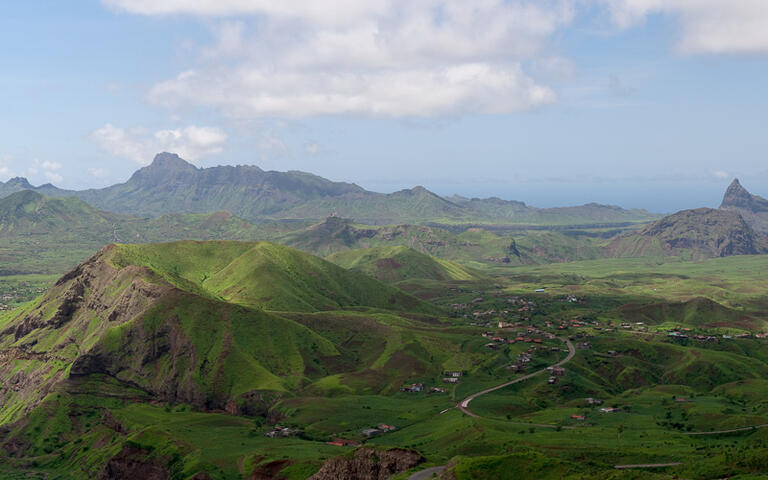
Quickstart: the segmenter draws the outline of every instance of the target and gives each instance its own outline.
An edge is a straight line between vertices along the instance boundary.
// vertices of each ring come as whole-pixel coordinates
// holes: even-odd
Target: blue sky
[[[480,0],[471,3],[454,0],[327,0],[321,3],[298,0],[82,0],[75,2],[33,0],[0,3],[0,181],[15,175],[68,188],[99,187],[124,180],[160,150],[177,151],[197,165],[256,164],[266,169],[301,170],[387,192],[420,184],[443,195],[494,196],[545,206],[602,202],[661,211],[716,205],[734,175],[754,192],[768,196],[767,134],[768,116],[768,4],[760,0],[663,0]]]

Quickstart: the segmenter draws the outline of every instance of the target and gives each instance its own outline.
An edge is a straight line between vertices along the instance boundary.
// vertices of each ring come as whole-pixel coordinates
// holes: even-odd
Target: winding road
[[[476,393],[469,396],[460,402],[457,406],[463,413],[476,418],[480,418],[480,416],[470,411],[468,407],[469,403],[476,398],[486,394],[526,380],[543,373],[547,371],[548,367],[532,373]],[[567,345],[569,352],[567,356],[563,359],[550,367],[559,367],[569,362],[574,356],[576,352],[575,348],[570,340],[563,338],[559,338]]]
[[[753,430],[768,427],[768,424],[762,424],[758,425],[737,428],[731,429],[714,431],[698,432],[681,432],[682,434],[687,435],[712,435],[719,434],[732,433]]]
[[[475,414],[468,409],[469,403],[476,398],[486,394],[526,380],[547,371],[547,367],[532,373],[476,393],[469,396],[456,405],[463,413],[475,418],[481,418],[479,415]],[[441,473],[447,466],[438,466],[419,471],[414,473],[409,476],[409,480],[426,480],[432,476]],[[575,355],[576,351],[571,341],[565,338],[560,338],[560,340],[566,343],[569,351],[568,355],[562,360],[550,366],[555,367],[561,366],[569,362]],[[513,422],[512,423],[552,428],[557,428],[554,425],[532,424]]]

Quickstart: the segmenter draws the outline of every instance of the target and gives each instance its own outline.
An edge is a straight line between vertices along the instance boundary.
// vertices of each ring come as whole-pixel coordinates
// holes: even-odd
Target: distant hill
[[[404,246],[394,246],[392,247],[380,247],[342,252],[329,256],[327,259],[345,268],[361,272],[387,283],[394,283],[407,280],[422,279],[441,281],[475,281],[484,278],[481,274],[451,261],[443,260],[414,250]]]
[[[0,184],[0,198],[21,190],[32,190],[47,196],[75,196],[102,210],[139,217],[152,217],[177,213],[208,213],[226,211],[253,223],[277,220],[320,220],[331,214],[355,219],[359,222],[374,225],[401,223],[423,224],[428,223],[462,224],[571,225],[615,224],[645,222],[659,217],[644,210],[624,210],[619,207],[594,204],[572,207],[541,209],[527,206],[522,202],[488,199],[444,198],[420,186],[388,194],[372,192],[350,183],[336,182],[308,173],[296,171],[280,172],[263,170],[255,166],[225,166],[199,168],[170,153],[159,153],[150,165],[135,172],[127,182],[100,189],[77,191],[61,190],[49,184],[34,188],[25,178],[15,178]]]
[[[327,256],[335,253],[368,248],[401,246],[409,248],[421,253],[471,266],[498,264],[518,265],[559,262],[600,258],[602,253],[596,242],[581,236],[568,236],[558,232],[538,231],[520,231],[514,235],[499,234],[477,227],[454,231],[435,226],[411,225],[371,226],[356,224],[350,220],[337,217],[329,217],[324,222],[277,237],[274,241],[322,256]]]
[[[626,304],[620,308],[621,317],[631,322],[641,322],[651,325],[656,325],[667,323],[673,326],[720,328],[742,328],[748,330],[757,330],[762,327],[763,321],[739,311],[731,309],[709,299],[701,297],[682,302],[664,302],[644,304]]]
[[[705,208],[692,210],[684,210],[647,225],[636,232],[620,236],[611,241],[606,248],[606,255],[616,257],[657,256],[666,256],[670,255],[696,258],[719,257],[735,255],[747,255],[768,253],[768,238],[750,227],[738,212]]]
[[[726,191],[723,198],[720,208],[723,209],[739,212],[752,227],[762,232],[768,232],[768,200],[756,195],[753,195],[742,186],[738,179],[734,179]]]
[[[454,203],[471,211],[477,218],[494,219],[501,223],[540,225],[576,225],[630,223],[644,222],[656,219],[660,216],[641,209],[633,209],[627,210],[617,206],[592,203],[579,206],[544,208],[531,207],[520,201],[508,201],[493,197],[485,199],[474,198],[470,199],[455,195],[449,198]]]
[[[62,273],[110,242],[145,243],[181,240],[269,240],[321,256],[361,248],[404,246],[425,254],[470,265],[547,263],[597,258],[600,249],[592,242],[580,237],[573,237],[554,232],[520,232],[514,236],[499,234],[479,228],[451,231],[444,228],[416,225],[366,226],[333,215],[322,222],[307,227],[305,222],[268,223],[255,225],[224,211],[202,214],[169,214],[158,217],[140,218],[100,210],[75,197],[46,197],[34,191],[23,190],[0,199],[0,274],[25,273]]]
[[[281,234],[278,226],[255,226],[226,212],[217,212],[209,214],[178,214],[146,219],[111,213],[100,210],[75,197],[51,198],[29,190],[23,190],[0,199],[0,274],[21,273],[61,273],[71,268],[109,243],[116,242],[144,243],[186,239],[207,240],[229,239],[234,240],[258,240]]]

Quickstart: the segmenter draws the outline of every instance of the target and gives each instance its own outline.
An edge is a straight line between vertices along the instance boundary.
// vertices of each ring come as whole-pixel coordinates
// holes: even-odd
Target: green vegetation
[[[457,225],[467,211],[475,211],[474,218],[514,217],[521,223],[535,212],[522,204],[497,200],[442,199],[421,188],[382,196],[300,173],[279,174],[257,170],[245,172],[269,186],[301,190],[304,195],[259,200],[249,207],[263,215],[297,215],[310,197],[319,216],[325,208],[372,213],[372,222],[389,205],[397,205],[410,222],[426,216],[442,225],[364,225],[333,216],[314,226],[304,222],[254,225],[227,214],[178,214],[142,220],[103,212],[75,198],[49,198],[25,191],[0,200],[0,252],[8,275],[0,277],[0,293],[8,310],[0,309],[0,476],[4,478],[98,478],[105,475],[142,478],[150,471],[169,479],[308,478],[331,458],[349,458],[357,444],[376,448],[373,459],[394,448],[413,450],[427,460],[416,469],[445,465],[445,478],[605,478],[759,478],[768,468],[768,324],[766,299],[768,256],[744,254],[764,241],[743,218],[725,211],[684,211],[641,228],[631,222],[643,214],[593,205],[582,210],[535,211],[536,221],[559,223],[559,215],[582,219],[601,211],[603,223],[541,229],[511,224]],[[185,180],[213,175],[167,157],[129,182],[151,191],[158,178]],[[208,184],[214,194],[200,208],[252,194],[248,187],[226,196],[228,181]],[[538,375],[474,398],[466,415],[455,404],[471,395],[533,373]],[[66,271],[89,249],[102,250],[60,278],[30,272]],[[567,357],[563,338],[576,345],[576,354],[558,369],[553,366]],[[110,190],[114,202],[132,195],[122,187]],[[173,206],[185,198],[182,188],[165,199]],[[149,244],[166,238],[201,238],[207,240]],[[222,175],[242,175],[244,170],[215,170]],[[158,196],[146,207],[159,210]]]
[[[468,282],[484,279],[480,273],[453,262],[439,259],[403,246],[381,247],[349,251],[332,255],[327,259],[347,269],[361,272],[385,282],[392,283],[414,279],[426,279],[440,281],[461,281]]]

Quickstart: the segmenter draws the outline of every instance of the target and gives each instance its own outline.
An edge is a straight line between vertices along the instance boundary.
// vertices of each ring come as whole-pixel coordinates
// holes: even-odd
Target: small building
[[[571,418],[576,420],[583,421],[585,420],[585,416],[576,414],[572,414],[574,415],[571,415]]]
[[[548,384],[555,384],[558,382],[558,378],[554,376],[550,376],[547,381]]]
[[[381,433],[381,431],[375,428],[371,428],[367,429],[364,429],[362,432],[364,436],[368,437],[372,437],[377,435]]]
[[[444,383],[450,383],[455,384],[459,383],[459,378],[451,377],[446,377],[442,379]]]
[[[394,426],[382,423],[380,423],[376,428],[382,432],[390,432],[395,430],[398,429]]]
[[[600,405],[604,402],[603,401],[592,397],[590,397],[586,399],[586,405],[591,406],[595,406]]]
[[[600,412],[603,413],[613,413],[618,412],[621,410],[619,408],[609,407],[602,407],[604,408],[600,408]]]
[[[460,371],[446,371],[444,376],[457,378],[462,376],[462,372]]]
[[[424,389],[424,385],[421,383],[417,383],[413,384],[407,385],[400,389],[400,391],[404,392],[415,393],[422,392]]]
[[[355,447],[360,446],[360,442],[353,440],[351,440],[339,438],[334,437],[331,441],[326,442],[326,444],[336,446],[348,446]]]

